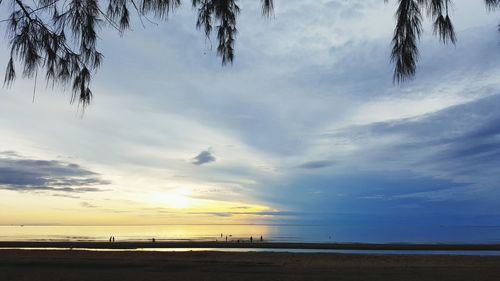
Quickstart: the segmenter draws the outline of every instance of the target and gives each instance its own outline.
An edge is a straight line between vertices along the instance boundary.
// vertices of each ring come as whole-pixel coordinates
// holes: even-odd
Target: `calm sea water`
[[[258,240],[262,235],[265,241],[284,242],[352,242],[385,243],[397,242],[410,243],[500,243],[500,226],[425,226],[365,225],[143,225],[139,226],[0,226],[0,241],[107,241],[110,236],[115,236],[117,241],[145,241],[154,238],[158,241],[206,241],[225,240],[227,235],[229,240],[247,239],[251,236]]]

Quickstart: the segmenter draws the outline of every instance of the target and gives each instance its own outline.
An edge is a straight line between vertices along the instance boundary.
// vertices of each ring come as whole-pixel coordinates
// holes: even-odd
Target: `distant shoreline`
[[[127,249],[170,248],[174,249],[179,248],[205,248],[228,249],[260,249],[277,249],[332,250],[402,250],[409,251],[413,250],[448,251],[500,251],[500,244],[393,244],[349,243],[302,243],[280,242],[257,242],[251,243],[246,241],[238,243],[234,242],[205,242],[201,241],[171,242],[90,242],[84,241],[66,242],[26,241],[0,241],[0,248],[42,248],[105,249]]]

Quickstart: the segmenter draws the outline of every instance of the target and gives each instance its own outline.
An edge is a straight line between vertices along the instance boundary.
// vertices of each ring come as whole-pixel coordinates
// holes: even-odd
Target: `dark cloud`
[[[45,160],[27,159],[14,152],[9,151],[0,153],[0,189],[26,192],[33,191],[51,191],[69,193],[79,193],[103,191],[99,186],[111,184],[110,182],[102,179],[99,174],[85,169],[76,164],[53,160]]]
[[[191,162],[195,165],[201,165],[216,161],[216,159],[210,150],[211,149],[209,149],[199,153],[196,157],[193,158],[193,162]]]
[[[390,161],[406,161],[414,167],[431,167],[436,174],[459,175],[474,175],[478,178],[483,177],[485,173],[495,174],[500,162],[500,113],[498,105],[500,104],[500,95],[497,94],[471,102],[455,106],[415,119],[404,119],[396,121],[382,122],[349,129],[341,134],[353,141],[361,144],[389,136],[403,136],[403,141],[391,143],[377,149],[376,152],[368,151],[364,154],[365,158],[372,157],[382,163]]]
[[[313,161],[304,163],[299,166],[299,168],[310,169],[319,169],[329,167],[335,164],[334,162],[326,160],[322,161]]]

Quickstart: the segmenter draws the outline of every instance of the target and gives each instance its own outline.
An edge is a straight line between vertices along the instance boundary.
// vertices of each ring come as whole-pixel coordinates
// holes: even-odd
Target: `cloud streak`
[[[317,169],[326,168],[331,166],[335,164],[333,161],[324,160],[322,161],[312,161],[304,163],[300,165],[299,164],[299,168],[310,169]]]
[[[287,217],[296,216],[300,214],[296,212],[284,211],[260,211],[258,212],[188,212],[188,214],[193,215],[207,215],[219,217],[229,217],[242,215],[270,217]]]

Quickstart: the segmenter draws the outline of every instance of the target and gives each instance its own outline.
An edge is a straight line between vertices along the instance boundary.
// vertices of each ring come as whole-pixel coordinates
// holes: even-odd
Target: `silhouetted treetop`
[[[6,25],[6,34],[9,41],[10,53],[3,84],[10,86],[21,71],[21,77],[37,79],[38,73],[43,73],[47,82],[53,85],[69,85],[73,92],[71,101],[77,101],[85,106],[90,103],[92,96],[90,84],[93,75],[102,63],[103,56],[97,49],[96,42],[102,27],[111,27],[121,33],[130,28],[130,20],[132,16],[139,18],[141,22],[150,21],[150,17],[158,19],[165,19],[182,4],[180,0],[25,0],[0,0],[0,7],[8,11],[10,16],[0,22]],[[422,32],[422,22],[425,15],[433,21],[435,35],[445,44],[455,44],[456,38],[452,22],[449,15],[452,0],[395,0],[397,4],[396,25],[392,42],[391,60],[394,64],[394,83],[400,83],[414,76],[419,56],[418,41]],[[234,61],[234,44],[237,32],[237,20],[240,10],[236,0],[191,0],[191,4],[197,13],[196,26],[209,38],[213,33],[217,39],[217,55],[221,57],[222,66]],[[274,7],[273,0],[260,0],[263,16],[272,16]],[[487,8],[491,10],[500,6],[500,0],[484,0]]]

